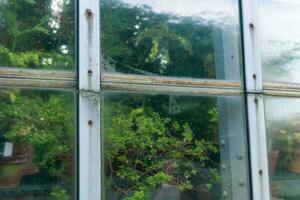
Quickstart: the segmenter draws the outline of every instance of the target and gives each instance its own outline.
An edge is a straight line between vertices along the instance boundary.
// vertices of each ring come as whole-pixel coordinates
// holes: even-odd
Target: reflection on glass
[[[166,0],[162,1],[150,0],[104,0],[100,2],[101,4],[101,32],[102,52],[103,56],[102,61],[102,71],[109,73],[129,73],[143,75],[166,76],[236,80],[240,81],[240,46],[238,4],[238,0],[199,0]]]
[[[268,141],[269,161],[269,166],[271,178],[272,196],[275,198],[287,200],[296,200],[300,199],[300,119],[300,99],[293,98],[289,98],[267,97],[265,101],[266,105],[266,120]]]
[[[300,23],[300,2],[296,0],[259,0],[259,15],[261,39],[262,59],[263,75],[264,81],[287,82],[299,82],[300,78],[300,33],[299,29]]]
[[[30,199],[69,200],[76,199],[75,192],[76,171],[75,168],[76,161],[75,150],[76,145],[75,130],[75,113],[74,92],[43,91],[23,90],[12,90],[4,88],[0,90],[0,194],[0,199],[10,200],[11,199]]]
[[[104,106],[102,110],[102,126],[105,158],[104,167],[103,184],[106,200],[144,199],[165,200],[169,199],[176,200],[199,200],[223,199],[222,194],[239,199],[237,195],[242,195],[241,199],[247,199],[247,192],[248,184],[246,160],[246,148],[242,103],[242,99],[238,97],[200,97],[165,95],[133,94],[113,92],[103,92]],[[243,187],[236,187],[239,180]]]
[[[54,69],[75,69],[75,63],[74,58],[75,52],[75,28],[74,21],[75,19],[74,0],[27,0],[23,1],[9,0],[0,0],[0,66],[11,67]]]

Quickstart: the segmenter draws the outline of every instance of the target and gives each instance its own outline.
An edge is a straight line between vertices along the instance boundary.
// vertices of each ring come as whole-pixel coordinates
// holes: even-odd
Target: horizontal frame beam
[[[199,79],[165,77],[147,76],[124,74],[111,74],[107,73],[102,75],[102,85],[106,88],[119,90],[126,89],[132,91],[140,91],[145,87],[147,91],[156,92],[168,92],[172,93],[195,94],[231,95],[241,95],[243,88],[241,83],[237,82],[221,80]],[[0,84],[4,86],[26,87],[67,88],[78,88],[78,80],[76,72],[73,71],[53,70],[21,69],[5,67],[0,67]],[[275,96],[300,97],[300,84],[296,83],[265,82],[263,85],[263,89],[260,94]],[[248,91],[247,93],[256,93],[254,92]]]
[[[288,83],[272,82],[267,82],[263,84],[263,89],[265,90],[269,90],[286,91],[292,91],[296,92],[299,91],[300,93],[300,84],[298,83]]]
[[[151,76],[132,75],[130,74],[123,74],[115,73],[117,74],[103,73],[101,79],[102,82],[113,83],[119,83],[140,84],[162,85],[175,86],[196,87],[206,87],[225,88],[229,88],[233,89],[234,88],[238,88],[242,89],[243,87],[241,83],[239,82],[222,80],[204,79],[181,78],[173,77]]]
[[[3,86],[25,87],[42,88],[71,88],[76,89],[78,86],[78,80],[76,72],[72,71],[59,70],[29,69],[25,69],[6,67],[0,67],[0,85]]]
[[[21,78],[23,79],[15,78],[0,78],[0,85],[10,87],[8,86],[19,87],[39,88],[57,88],[68,89],[66,88],[76,89],[77,87],[77,81],[56,80],[52,80],[34,79],[27,79]]]
[[[77,81],[77,75],[75,71],[58,70],[54,70],[34,69],[25,69],[6,67],[0,67],[0,78],[21,78],[34,79],[53,80],[58,80],[73,81]]]
[[[300,91],[281,91],[269,90],[265,90],[263,93],[264,95],[269,96],[287,97],[300,97]]]
[[[167,85],[153,85],[141,84],[119,83],[112,83],[102,82],[100,87],[104,90],[116,90],[123,91],[142,92],[161,93],[165,93],[189,95],[216,95],[233,96],[245,94],[243,89],[233,89],[211,88],[203,88],[205,87],[199,88],[193,87],[173,86],[171,87]]]

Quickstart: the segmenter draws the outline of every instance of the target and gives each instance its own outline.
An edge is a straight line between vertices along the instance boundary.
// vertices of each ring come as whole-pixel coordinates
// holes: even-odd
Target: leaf
[[[7,25],[8,31],[11,35],[12,37],[16,37],[18,35],[19,31],[19,26],[20,24],[18,20],[17,21],[17,16],[12,12],[6,9],[1,9],[1,11],[0,11],[4,20],[5,24]]]
[[[15,94],[11,92],[10,94],[9,92],[9,95],[11,102],[15,102],[16,98],[16,95]]]
[[[25,2],[32,5],[36,4],[36,1],[34,0],[25,0]]]
[[[8,91],[3,91],[3,93],[7,94],[9,97],[11,102],[14,103],[16,99],[16,95],[12,92]]]
[[[186,38],[180,35],[173,33],[168,34],[170,35],[170,38],[175,40],[180,44],[182,48],[186,50],[191,55],[193,55],[193,48],[191,42]]]

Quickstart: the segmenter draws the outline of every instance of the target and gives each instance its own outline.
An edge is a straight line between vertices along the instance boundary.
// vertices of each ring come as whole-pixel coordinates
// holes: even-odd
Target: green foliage
[[[25,2],[32,5],[36,4],[36,1],[34,0],[25,0]]]
[[[46,92],[41,91],[37,92],[2,89],[0,93],[0,117],[1,121],[0,128],[1,131],[0,136],[1,141],[8,140],[14,143],[25,142],[31,143],[34,147],[35,153],[34,161],[38,166],[41,176],[36,179],[47,179],[46,185],[54,182],[63,182],[67,185],[67,172],[72,170],[73,166],[72,159],[74,156],[75,138],[74,109],[73,100],[70,96],[55,92],[50,91]],[[76,67],[74,58],[75,46],[75,31],[74,21],[75,1],[63,1],[58,12],[53,12],[50,0],[6,0],[0,2],[0,66],[5,67],[11,67],[47,69],[68,69]],[[69,200],[70,196],[66,190],[60,186],[55,186],[51,194],[55,199],[64,200]],[[56,22],[55,27],[50,25],[53,20]],[[62,51],[61,47],[66,47],[68,51]],[[13,170],[13,166],[7,169]]]
[[[72,21],[74,13],[74,6],[67,5],[65,1],[62,9],[63,11],[60,15],[58,22],[59,30],[57,30],[53,27],[50,26],[51,22],[55,17],[49,6],[48,7],[49,2],[46,0],[27,0],[23,1],[13,0],[8,0],[2,3],[0,9],[0,65],[3,66],[38,68],[61,68],[66,69],[75,67],[74,50],[75,47],[74,42],[74,27],[68,25],[74,21]],[[64,54],[60,49],[63,45],[68,47],[68,53]],[[70,4],[74,3],[72,0]]]
[[[16,90],[2,90],[0,97],[1,98],[0,109],[0,118],[1,122],[0,126],[1,134],[0,136],[13,143],[21,143],[25,142],[33,145],[35,152],[34,162],[38,167],[40,172],[54,180],[68,180],[68,173],[73,167],[72,161],[74,154],[75,141],[74,112],[74,106],[71,102],[73,101],[73,95],[66,94],[48,91],[32,92],[26,89],[24,92]],[[56,185],[50,195],[59,200],[70,200],[70,194],[62,186]],[[13,166],[8,166],[7,169],[2,169],[3,173],[8,170],[14,170]],[[21,170],[25,167],[22,165],[17,165]]]
[[[152,191],[158,188],[163,184],[168,184],[177,186],[182,191],[187,191],[195,189],[192,183],[192,178],[206,179],[207,188],[211,187],[211,184],[216,183],[220,180],[216,169],[212,169],[204,174],[200,169],[209,167],[210,157],[219,153],[216,145],[211,142],[204,139],[197,139],[189,124],[187,123],[182,124],[168,117],[162,117],[157,113],[148,108],[139,107],[134,109],[130,109],[129,112],[125,108],[116,110],[110,121],[109,126],[105,125],[106,141],[106,159],[107,167],[110,171],[108,177],[112,177],[106,183],[109,187],[113,187],[120,193],[124,195],[123,198],[127,200],[133,200],[148,199]],[[215,113],[217,111],[210,111]]]
[[[55,68],[58,66],[61,68],[70,68],[74,66],[75,66],[74,60],[71,56],[61,55],[54,52],[55,53],[47,53],[28,51],[24,53],[22,52],[14,53],[10,51],[6,48],[0,46],[0,62],[4,66],[10,66],[26,68],[28,67],[33,68],[39,68],[48,69]]]
[[[41,170],[46,170],[50,175],[59,177],[64,175],[67,170],[68,162],[61,159],[60,156],[72,153],[74,144],[74,114],[73,105],[68,102],[69,98],[67,95],[59,95],[55,94],[44,97],[36,96],[33,92],[34,97],[29,95],[19,94],[14,97],[10,96],[11,102],[1,102],[0,104],[1,112],[0,110],[1,130],[7,130],[5,134],[6,139],[13,142],[29,142],[34,146],[36,153],[36,161]]]
[[[153,12],[149,6],[132,6],[117,0],[116,1],[105,0],[101,2],[101,31],[102,52],[105,58],[110,58],[116,62],[116,66],[114,70],[121,72],[148,75],[159,75],[211,78],[215,78],[214,49],[214,42],[212,34],[212,27],[197,23],[191,19],[178,19],[179,23],[172,23],[172,20],[177,20],[177,17],[170,15]]]
[[[70,200],[69,194],[68,194],[67,190],[60,186],[56,186],[52,189],[51,196],[55,198],[55,200]]]

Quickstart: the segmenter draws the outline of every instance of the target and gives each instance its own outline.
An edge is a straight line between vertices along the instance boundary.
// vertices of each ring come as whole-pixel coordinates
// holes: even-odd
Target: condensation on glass
[[[283,82],[300,83],[300,32],[299,28],[300,24],[300,2],[293,0],[259,0],[259,17],[260,27],[261,47],[263,77],[264,81],[271,82]]]
[[[300,98],[276,97],[267,96],[265,99],[266,127],[269,157],[269,169],[271,189],[272,196],[276,199],[280,199],[293,200],[300,199],[300,127]]]
[[[41,90],[1,88],[0,93],[0,199],[61,199],[76,199],[76,135],[76,111],[75,96],[73,91],[63,91]]]
[[[153,76],[164,76],[197,78],[220,79],[239,81],[241,80],[241,47],[238,0],[201,0],[197,1],[193,0],[166,0],[162,1],[150,0],[101,0],[101,19],[102,71],[106,73],[116,73],[133,74]]]
[[[163,94],[151,94],[104,91],[102,95],[103,104],[102,111],[102,120],[103,162],[103,198],[109,200],[134,199],[185,200],[189,199],[194,200],[199,199],[203,200],[231,198],[236,199],[248,199],[249,195],[245,123],[242,97],[217,97],[187,96]]]
[[[0,67],[7,67],[33,68],[42,69],[66,69],[75,70],[75,0],[27,0],[23,1],[7,0],[0,0]]]

